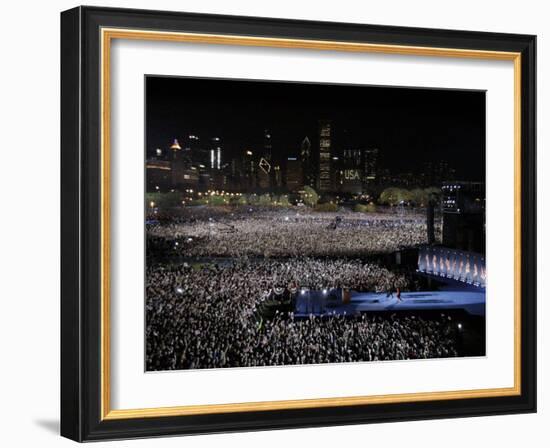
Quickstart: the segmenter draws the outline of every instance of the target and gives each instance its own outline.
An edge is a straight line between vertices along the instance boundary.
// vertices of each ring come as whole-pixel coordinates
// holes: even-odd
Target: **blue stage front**
[[[399,311],[428,310],[463,310],[473,315],[485,316],[485,288],[475,286],[451,279],[443,279],[439,277],[433,277],[437,281],[438,289],[412,292],[402,292],[399,299],[394,291],[391,295],[387,293],[363,292],[351,291],[350,301],[343,300],[343,294],[341,289],[319,291],[303,290],[299,292],[296,298],[295,317],[305,317],[311,314],[316,315],[344,314],[351,315],[364,312]]]

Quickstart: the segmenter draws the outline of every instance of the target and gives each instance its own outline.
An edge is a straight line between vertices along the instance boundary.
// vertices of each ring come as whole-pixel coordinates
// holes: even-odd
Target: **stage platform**
[[[401,292],[401,300],[397,299],[395,292],[392,297],[387,297],[387,293],[362,292],[352,291],[350,302],[343,304],[341,298],[341,291],[305,291],[298,295],[296,302],[295,317],[306,317],[310,314],[319,315],[342,314],[351,315],[363,312],[403,311],[426,310],[463,310],[473,315],[485,316],[485,289],[449,279],[442,280],[437,278],[440,285],[438,290],[411,292]]]

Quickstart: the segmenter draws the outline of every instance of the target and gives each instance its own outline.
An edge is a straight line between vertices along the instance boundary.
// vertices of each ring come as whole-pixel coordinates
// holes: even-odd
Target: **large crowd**
[[[281,210],[277,211],[245,208],[228,210],[196,207],[193,212],[169,219],[147,218],[146,317],[146,370],[160,370],[258,366],[448,357],[458,356],[456,327],[449,314],[430,318],[417,315],[331,315],[299,317],[290,312],[277,311],[274,317],[267,318],[261,311],[275,291],[295,291],[305,288],[313,290],[347,288],[351,290],[383,292],[418,289],[417,279],[409,273],[389,269],[366,256],[386,253],[424,243],[426,239],[426,224],[423,214],[397,214],[327,213]],[[174,257],[171,261],[155,259],[157,255]]]
[[[337,222],[334,213],[296,213],[280,211],[249,212],[245,212],[198,218],[194,215],[170,223],[152,224],[148,226],[148,241],[152,254],[160,246],[160,252],[178,253],[190,257],[231,257],[254,256],[266,257],[309,256],[351,257],[377,253],[389,253],[404,247],[416,246],[426,242],[426,222],[424,214],[405,216],[382,214],[372,214],[366,218],[361,212],[339,217]],[[440,234],[440,226],[435,228]]]
[[[357,260],[321,260],[310,258],[279,261],[274,260],[238,261],[223,264],[154,266],[147,269],[147,293],[146,362],[148,370],[159,370],[258,366],[445,357],[457,356],[455,327],[449,316],[433,319],[410,316],[394,316],[387,318],[366,315],[348,316],[337,315],[299,319],[291,313],[287,315],[279,314],[273,319],[264,319],[258,315],[258,309],[274,288],[297,285],[301,288],[319,289],[326,288],[345,288],[383,291],[394,288],[408,289],[415,288],[412,278],[404,274],[396,274],[378,265]]]

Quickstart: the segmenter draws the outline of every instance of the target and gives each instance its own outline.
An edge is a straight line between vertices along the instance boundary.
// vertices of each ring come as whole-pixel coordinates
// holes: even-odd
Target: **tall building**
[[[210,140],[210,170],[220,170],[222,167],[222,150],[221,141],[220,137],[212,137]]]
[[[307,135],[303,140],[300,146],[300,159],[302,167],[304,181],[304,185],[314,188],[316,187],[316,177],[315,166],[311,149],[311,143]]]
[[[174,140],[170,147],[171,159],[172,187],[176,189],[195,188],[198,186],[199,177],[199,173],[196,167],[192,163],[191,154],[189,149],[182,149],[177,139]]]
[[[252,191],[256,188],[257,176],[257,167],[254,156],[253,151],[249,150],[244,150],[242,158],[242,177],[241,181],[242,187],[247,191]]]
[[[200,144],[200,140],[199,136],[194,134],[190,134],[187,138],[184,146],[186,150],[194,152],[198,148]]]
[[[197,188],[201,190],[205,190],[210,187],[211,182],[210,167],[210,151],[207,143],[196,134],[189,134],[185,142],[184,149],[189,151],[192,163],[198,173],[198,184]]]
[[[164,160],[160,160],[156,158],[151,158],[146,160],[146,184],[147,192],[165,192],[172,188],[172,169],[170,161]]]
[[[187,138],[184,147],[185,150],[189,152],[193,163],[194,164],[200,167],[202,164],[202,168],[206,168],[208,166],[209,156],[208,150],[204,147],[198,135],[194,134],[190,134]]]
[[[304,179],[302,166],[302,162],[296,157],[288,157],[286,163],[286,186],[288,191],[292,192],[297,191],[303,188],[304,184]]]
[[[148,154],[146,161],[146,192],[160,192],[169,191],[172,187],[171,161],[166,158],[167,152],[160,148],[156,148],[153,152]]]
[[[179,143],[178,139],[174,139],[174,140],[170,147],[170,150],[172,150],[172,155],[174,159],[178,156],[177,155],[182,149]]]
[[[342,151],[340,157],[332,157],[333,160],[338,163],[339,170],[334,170],[337,176],[335,189],[343,193],[362,194],[362,158],[363,150],[358,148],[347,148]]]
[[[342,154],[344,163],[349,167],[352,168],[360,169],[361,167],[362,153],[364,152],[360,149],[356,148],[350,149],[349,148],[343,150]]]
[[[378,155],[379,151],[378,148],[373,148],[369,149],[365,149],[363,153],[363,179],[365,186],[367,186],[375,183],[377,179],[377,167]]]
[[[425,162],[424,167],[424,174],[423,172],[424,182],[425,186],[440,186],[444,182],[455,180],[456,172],[454,168],[450,166],[448,161],[444,160],[438,160],[432,161],[433,160]]]
[[[443,245],[453,248],[482,253],[485,253],[485,185],[481,182],[465,182],[453,181],[442,184],[442,190],[443,232]]]
[[[319,192],[327,192],[332,189],[331,176],[331,162],[332,136],[333,130],[331,121],[321,120],[319,123],[319,156],[318,173],[317,186]]]
[[[257,186],[263,190],[268,190],[272,188],[274,184],[274,174],[272,156],[272,137],[270,129],[264,129],[263,146],[258,158],[258,166],[257,175],[258,173]]]
[[[283,179],[283,174],[281,169],[281,165],[277,163],[273,167],[273,184],[272,184],[276,189],[280,189],[282,187]]]

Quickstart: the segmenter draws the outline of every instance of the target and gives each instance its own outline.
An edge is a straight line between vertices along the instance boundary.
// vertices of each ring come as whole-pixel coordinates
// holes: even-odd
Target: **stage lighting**
[[[323,294],[326,294],[327,292],[327,290],[325,289],[323,289]]]
[[[176,291],[178,294],[182,294],[183,293],[183,289],[181,287],[178,287],[177,289],[176,287]]]
[[[462,328],[462,324],[460,323],[459,322],[457,326],[460,331]]]

